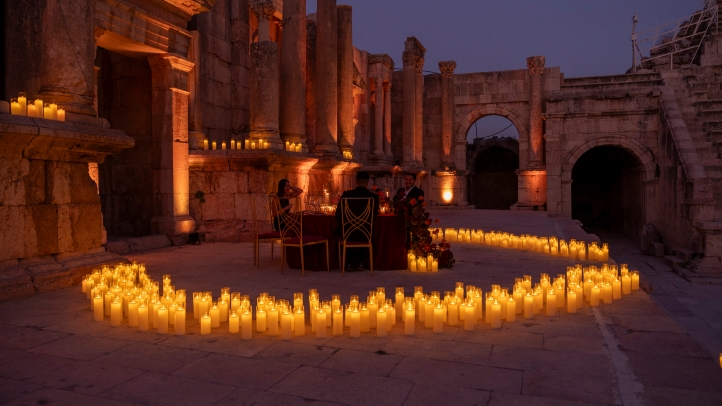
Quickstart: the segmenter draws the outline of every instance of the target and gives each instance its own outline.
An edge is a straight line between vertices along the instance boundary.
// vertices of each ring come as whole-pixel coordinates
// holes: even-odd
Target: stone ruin
[[[430,204],[440,209],[483,207],[484,194],[475,194],[494,158],[509,197],[497,204],[516,210],[546,210],[550,216],[576,217],[589,226],[609,227],[638,240],[646,223],[655,227],[654,241],[689,278],[722,276],[722,166],[719,158],[722,139],[722,31],[710,26],[697,59],[678,57],[672,63],[643,65],[638,73],[595,77],[566,78],[559,67],[546,67],[543,55],[526,58],[526,68],[510,71],[455,74],[456,61],[439,62],[437,74],[423,74],[426,48],[414,37],[407,38],[399,67],[391,55],[375,54],[352,46],[352,8],[329,0],[319,0],[317,14],[305,15],[305,0],[80,0],[71,2],[30,0],[6,3],[1,12],[5,24],[1,90],[6,101],[20,92],[62,105],[68,114],[64,122],[11,115],[7,102],[0,103],[0,296],[5,300],[74,284],[92,267],[121,260],[120,254],[155,246],[186,243],[189,233],[198,232],[205,241],[249,241],[255,223],[267,230],[267,197],[281,178],[289,179],[311,195],[336,194],[352,186],[355,171],[369,170],[374,186],[393,189],[401,186],[403,173],[415,172]],[[498,143],[477,151],[467,145],[466,134],[474,122],[490,114],[508,118],[519,132],[519,141]]]

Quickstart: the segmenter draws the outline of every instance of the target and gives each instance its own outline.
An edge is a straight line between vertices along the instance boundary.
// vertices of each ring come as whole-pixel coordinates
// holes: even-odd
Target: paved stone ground
[[[188,320],[188,336],[167,336],[93,321],[88,302],[77,287],[0,304],[0,403],[23,405],[138,404],[183,405],[280,404],[463,404],[498,405],[667,404],[722,405],[722,372],[714,355],[720,344],[720,287],[694,286],[663,269],[658,260],[636,254],[633,241],[613,236],[601,236],[611,242],[612,258],[639,268],[653,289],[651,295],[641,291],[593,311],[587,306],[574,316],[562,311],[553,317],[537,316],[533,320],[505,323],[500,331],[484,325],[471,333],[447,326],[437,335],[417,324],[415,337],[404,336],[401,321],[385,339],[367,335],[355,339],[345,336],[316,339],[310,335],[287,342],[259,333],[249,342],[218,328],[209,336],[200,336],[198,323]],[[296,269],[281,275],[278,258],[271,262],[268,246],[262,247],[261,270],[252,267],[252,244],[215,243],[162,249],[130,255],[129,259],[146,263],[153,278],[170,273],[177,288],[219,291],[223,285],[254,297],[263,290],[280,298],[292,299],[292,292],[317,288],[325,300],[333,293],[362,295],[378,286],[392,287],[423,285],[426,290],[452,290],[455,280],[480,286],[486,291],[493,282],[511,287],[514,277],[544,272],[555,276],[574,261],[534,253],[464,244],[455,244],[456,267],[433,274],[417,274],[401,271],[352,273],[342,278],[339,272],[309,272],[304,279]],[[439,213],[445,226],[484,228],[592,240],[570,220],[550,219],[544,213],[526,212],[471,211]]]

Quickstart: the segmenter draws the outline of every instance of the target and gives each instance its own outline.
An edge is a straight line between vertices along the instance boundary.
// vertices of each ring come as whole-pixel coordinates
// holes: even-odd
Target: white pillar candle
[[[241,302],[239,297],[235,297],[231,299],[230,309],[237,312],[238,314],[241,303]]]
[[[333,325],[332,332],[334,336],[338,336],[343,334],[344,323],[343,320],[343,313],[342,308],[338,307],[333,310]]]
[[[543,293],[540,292],[542,291],[534,291],[532,295],[534,299],[534,314],[536,315],[540,314],[541,309],[543,309]]]
[[[456,282],[455,295],[459,300],[463,300],[464,298],[464,286],[463,282]]]
[[[386,319],[388,314],[383,307],[378,309],[377,316],[377,328],[376,326],[377,337],[386,337],[387,333],[387,323]]]
[[[464,331],[473,331],[475,322],[475,309],[473,303],[468,303],[462,306],[465,308],[464,325]]]
[[[216,150],[217,148],[217,143],[214,139],[214,141],[212,141],[212,150]]]
[[[281,313],[281,338],[284,340],[291,340],[292,336],[292,331],[291,327],[293,318],[291,312],[285,308]]]
[[[443,323],[444,311],[444,307],[439,303],[434,307],[433,312],[433,333],[443,333]]]
[[[547,291],[547,296],[546,315],[550,317],[555,315],[556,314],[557,306],[556,304],[557,300],[557,296],[556,291],[552,288]]]
[[[198,320],[201,316],[199,306],[201,296],[200,292],[193,292],[192,299],[193,297],[193,315],[194,319]]]
[[[214,302],[211,308],[209,313],[211,320],[211,326],[212,328],[216,328],[220,327],[220,310],[216,302]]]
[[[571,314],[576,313],[577,307],[576,293],[574,289],[570,287],[568,290],[567,295],[567,312]]]
[[[532,319],[533,317],[533,309],[534,299],[530,292],[527,292],[525,296],[524,297],[524,318],[527,319]]]
[[[102,321],[104,318],[104,308],[102,295],[101,297],[99,293],[93,298],[93,303],[94,321]]]
[[[326,315],[324,309],[320,308],[317,312],[316,317],[316,338],[326,338]]]
[[[408,302],[405,309],[404,334],[407,335],[414,335],[415,331],[415,310],[412,302]]]
[[[513,297],[514,296],[510,296],[507,302],[507,304],[506,321],[510,322],[514,322],[516,319],[516,302]]]
[[[449,302],[448,307],[448,316],[447,318],[449,326],[458,326],[459,305],[456,297]]]
[[[209,150],[209,144],[207,139],[204,139],[203,142],[203,150]]]
[[[168,317],[169,325],[174,325],[175,323],[175,314],[177,307],[176,303],[171,303],[171,304],[168,308]]]
[[[37,99],[34,101],[35,107],[35,116],[38,118],[44,118],[43,109],[44,104],[42,99]]]
[[[168,334],[168,310],[163,304],[158,310],[157,320],[158,322],[157,331],[158,329],[158,334]]]
[[[620,280],[617,278],[615,278],[612,283],[613,297],[614,300],[617,300],[621,299],[622,295],[622,291],[621,284]]]
[[[208,313],[205,313],[200,319],[200,329],[201,335],[206,335],[211,333],[211,318]]]
[[[377,326],[377,320],[378,304],[375,302],[368,302],[367,306],[368,312],[368,320],[369,328],[376,328]]]
[[[229,333],[234,334],[239,333],[240,329],[240,321],[238,315],[235,311],[231,311],[229,318]]]
[[[367,306],[366,303],[361,303],[360,306],[360,332],[364,333],[370,331],[369,315],[369,311]]]
[[[220,314],[220,322],[227,322],[229,317],[229,303],[227,300],[223,299],[218,303]]]
[[[490,310],[492,305],[494,301],[494,298],[491,294],[490,296],[487,292],[486,305],[486,312],[484,321],[489,324],[491,324],[491,317],[492,315]]]
[[[305,324],[305,317],[304,308],[302,304],[301,304],[294,309],[294,331],[296,336],[304,336],[306,331]]]
[[[139,320],[138,319],[138,303],[133,299],[129,302],[128,307],[128,313],[129,327],[138,327]]]
[[[579,309],[583,307],[584,299],[584,292],[582,287],[578,282],[574,288],[576,297],[577,304],[576,302],[576,308]]]
[[[396,314],[401,317],[403,305],[404,299],[404,288],[402,287],[396,287],[395,300],[395,304]]]
[[[221,148],[222,150],[226,150],[226,143],[227,142],[223,141],[221,143]]]
[[[60,106],[57,110],[57,120],[63,122],[65,121],[66,113],[65,115],[65,110],[61,107]]]
[[[267,315],[265,311],[259,307],[258,309],[257,307],[256,320],[256,331],[259,332],[265,332],[267,328],[267,322],[266,324]]]
[[[433,310],[435,306],[433,302],[430,297],[426,299],[428,300],[422,301],[422,303],[425,315],[424,316],[424,328],[433,328],[434,318],[434,310]]]
[[[612,285],[608,283],[604,283],[602,287],[602,294],[603,302],[606,304],[611,304],[612,302],[613,294],[612,290]]]
[[[250,340],[252,337],[252,313],[250,309],[244,309],[241,314],[241,338],[244,340]]]
[[[115,298],[111,304],[111,326],[120,326],[122,319],[122,304],[119,298]]]
[[[138,308],[138,331],[149,331],[148,308],[145,303],[141,303]]]
[[[639,272],[637,271],[631,271],[631,290],[639,290],[639,285],[640,281]]]
[[[177,306],[175,311],[174,318],[174,335],[186,335],[186,310],[184,306]]]
[[[279,313],[277,309],[274,304],[267,313],[267,324],[266,326],[268,331],[268,335],[273,336],[277,336],[279,333],[279,322],[278,317]],[[318,324],[318,319],[317,322]]]
[[[590,301],[590,305],[593,307],[597,307],[599,306],[600,294],[600,289],[598,285],[594,285],[591,290]]]
[[[497,300],[494,300],[491,306],[491,327],[497,329],[501,328],[501,306],[498,302]]]
[[[350,313],[350,337],[356,338],[360,336],[360,313],[358,308],[354,307]]]
[[[626,274],[622,276],[622,281],[621,279],[622,285],[622,293],[626,295],[631,293],[631,276],[627,274]]]

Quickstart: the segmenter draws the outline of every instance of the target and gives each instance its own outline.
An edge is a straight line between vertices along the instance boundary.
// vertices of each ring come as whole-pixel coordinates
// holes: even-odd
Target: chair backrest
[[[292,204],[292,209],[288,211],[282,209],[279,198],[275,197],[271,200],[275,205],[279,227],[280,234],[282,239],[302,236],[302,214],[300,211],[301,205],[301,201],[299,197],[289,198],[289,203]]]
[[[353,234],[356,239],[363,239],[369,243],[372,237],[373,219],[373,198],[367,197],[365,198],[345,198],[341,199],[342,238],[345,242]]]

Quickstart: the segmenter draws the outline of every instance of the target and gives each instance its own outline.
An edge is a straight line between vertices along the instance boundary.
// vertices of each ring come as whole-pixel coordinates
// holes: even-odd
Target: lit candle
[[[231,139],[230,142],[230,149],[232,150],[236,149],[236,141],[233,139]]]
[[[252,338],[252,314],[250,308],[243,308],[241,315],[241,338],[244,340],[248,340]],[[265,312],[264,315],[265,317]]]
[[[171,304],[168,308],[168,319],[169,325],[174,325],[175,323],[175,313],[177,308],[177,304],[175,303],[171,303]]]
[[[395,290],[395,307],[397,316],[400,316],[402,312],[403,305],[404,299],[404,288],[402,287],[396,287]]]
[[[288,141],[286,141],[285,145],[285,149],[286,151],[290,151],[291,150],[290,147],[290,142]]]
[[[461,307],[465,308],[464,323],[464,331],[473,331],[475,322],[475,310],[473,302],[468,302]]]
[[[412,262],[415,261],[415,254],[414,256],[413,252],[409,252],[407,256],[408,270],[411,271],[415,271],[415,266],[412,267]]]
[[[157,325],[158,334],[168,334],[168,310],[163,304],[158,310],[157,321],[158,319],[158,327]]]
[[[256,143],[257,142],[253,141],[251,143],[251,149],[256,149]]]
[[[111,326],[120,326],[122,319],[122,303],[120,299],[116,297],[113,300],[111,304]]]
[[[250,143],[249,139],[245,139],[244,142],[244,147],[245,149],[249,149],[249,143]]]
[[[366,303],[362,301],[359,305],[360,311],[359,309],[360,315],[360,332],[369,332],[370,330],[369,315],[369,311]]]
[[[27,115],[30,117],[36,117],[36,107],[33,100],[33,102],[29,103],[27,107]]]
[[[131,299],[131,300],[128,304],[128,311],[129,327],[138,327],[139,320],[138,319],[138,303],[134,300],[136,299]]]
[[[299,305],[295,307],[294,312],[294,327],[296,336],[305,336],[306,329],[305,326],[305,317],[304,308],[303,304],[299,304]],[[302,303],[302,298],[300,302]]]
[[[590,305],[593,307],[598,307],[599,305],[600,293],[600,288],[596,284],[592,287],[591,291],[590,300]]]
[[[527,291],[526,295],[524,297],[524,318],[527,319],[532,319],[534,314],[533,309],[534,299],[532,295],[531,296],[531,292]]]
[[[567,292],[567,312],[571,314],[576,313],[577,311],[577,306],[576,293],[574,289],[570,287]]]
[[[19,92],[18,95],[19,112],[19,115],[24,116],[26,115],[27,109],[27,100],[26,93],[24,92]]]
[[[622,293],[626,295],[631,293],[631,279],[630,275],[626,274],[622,275]]]
[[[267,141],[263,141],[263,149],[268,149],[269,147],[269,143]]]
[[[288,308],[284,307],[283,311],[281,313],[281,338],[284,340],[291,340],[292,336],[292,332],[291,325],[292,327],[293,316]]]
[[[44,118],[44,111],[43,113],[44,104],[42,99],[36,99],[34,103],[35,105],[35,116],[38,118]]]
[[[144,302],[139,305],[138,310],[138,331],[149,331],[148,311],[148,307]]]
[[[52,110],[49,105],[50,104],[45,104],[45,106],[43,109],[43,117],[48,120],[53,120],[53,114]]]
[[[302,153],[302,144],[300,143],[299,142],[296,146],[296,147],[295,151],[300,153],[301,151]]]
[[[491,322],[491,327],[497,329],[501,328],[502,323],[501,322],[501,304],[495,299],[492,304],[491,307],[491,315],[492,313]]]
[[[208,313],[204,313],[204,315],[200,318],[201,334],[202,335],[206,335],[211,333],[211,318]]]
[[[20,109],[20,105],[17,99],[18,98],[11,98],[10,106],[11,108],[11,114],[14,115],[22,115]]]
[[[429,328],[433,328],[434,322],[434,309],[435,305],[430,296],[427,296],[425,301],[423,301],[425,315],[424,316],[424,327]]]
[[[613,297],[614,300],[617,300],[621,299],[622,295],[622,291],[621,284],[620,280],[617,278],[615,278],[612,283]]]
[[[221,149],[224,150],[226,149],[226,142],[224,141],[222,141],[221,145]]]
[[[184,305],[177,305],[174,316],[174,335],[186,335],[186,310]]]
[[[547,296],[546,315],[550,317],[555,315],[556,314],[557,304],[557,296],[556,292],[554,288],[550,288],[547,292]]]
[[[456,297],[461,300],[465,299],[464,298],[464,283],[462,282],[456,282],[455,285],[456,285],[455,290]]]
[[[268,309],[267,315],[266,326],[268,331],[268,335],[273,336],[277,336],[279,333],[279,322],[278,318],[279,314],[278,309],[275,304],[271,304],[271,308]],[[317,322],[318,324],[318,319]]]
[[[57,110],[57,120],[63,122],[65,121],[65,110],[61,107],[60,106]]]
[[[506,312],[506,321],[510,322],[514,322],[516,319],[516,307],[517,309],[516,302],[511,294],[508,300],[507,299]]]
[[[413,302],[407,302],[405,310],[404,333],[406,335],[414,335],[415,325],[415,311],[414,307]]]
[[[350,336],[355,338],[360,337],[360,313],[358,307],[354,306],[350,314]]]
[[[603,302],[606,304],[610,304],[612,303],[613,293],[612,285],[608,283],[604,283],[602,287],[602,294]]]
[[[217,148],[217,141],[213,140],[215,141],[212,141],[212,150],[216,150]]]
[[[437,303],[433,310],[433,333],[442,333],[443,331],[444,308],[441,303]]]
[[[326,314],[323,308],[319,308],[316,314],[316,338],[326,338]]]
[[[332,332],[334,336],[339,336],[343,334],[344,323],[343,322],[343,313],[342,308],[338,307],[333,310],[333,319],[332,321],[333,325]]]
[[[583,298],[584,294],[583,287],[578,282],[574,288],[575,291],[577,304],[576,305],[577,309],[579,309],[583,307],[584,297]]]
[[[458,326],[459,305],[458,298],[454,297],[450,299],[447,307],[448,311],[447,321],[449,326]]]
[[[212,328],[216,328],[220,327],[220,310],[218,306],[217,302],[213,302],[212,306],[209,313],[211,320],[211,326]]]
[[[639,285],[640,281],[639,276],[639,272],[635,270],[631,272],[631,290],[639,290]]]
[[[93,299],[93,303],[94,321],[102,321],[104,318],[104,310],[103,299],[99,292],[97,293],[95,297]]]
[[[240,329],[240,321],[237,312],[232,310],[230,313],[229,320],[229,333],[234,334],[239,333]]]
[[[377,337],[387,337],[387,320],[386,320],[388,313],[386,312],[384,307],[380,307],[377,312],[377,328],[376,326]]]
[[[229,318],[229,304],[227,300],[223,297],[222,297],[220,301],[218,303],[219,310],[220,322],[227,322]]]
[[[369,297],[369,302],[367,303],[368,315],[368,320],[369,328],[376,328],[377,323],[377,319],[378,305],[376,302],[375,292],[371,292],[374,295]]]

